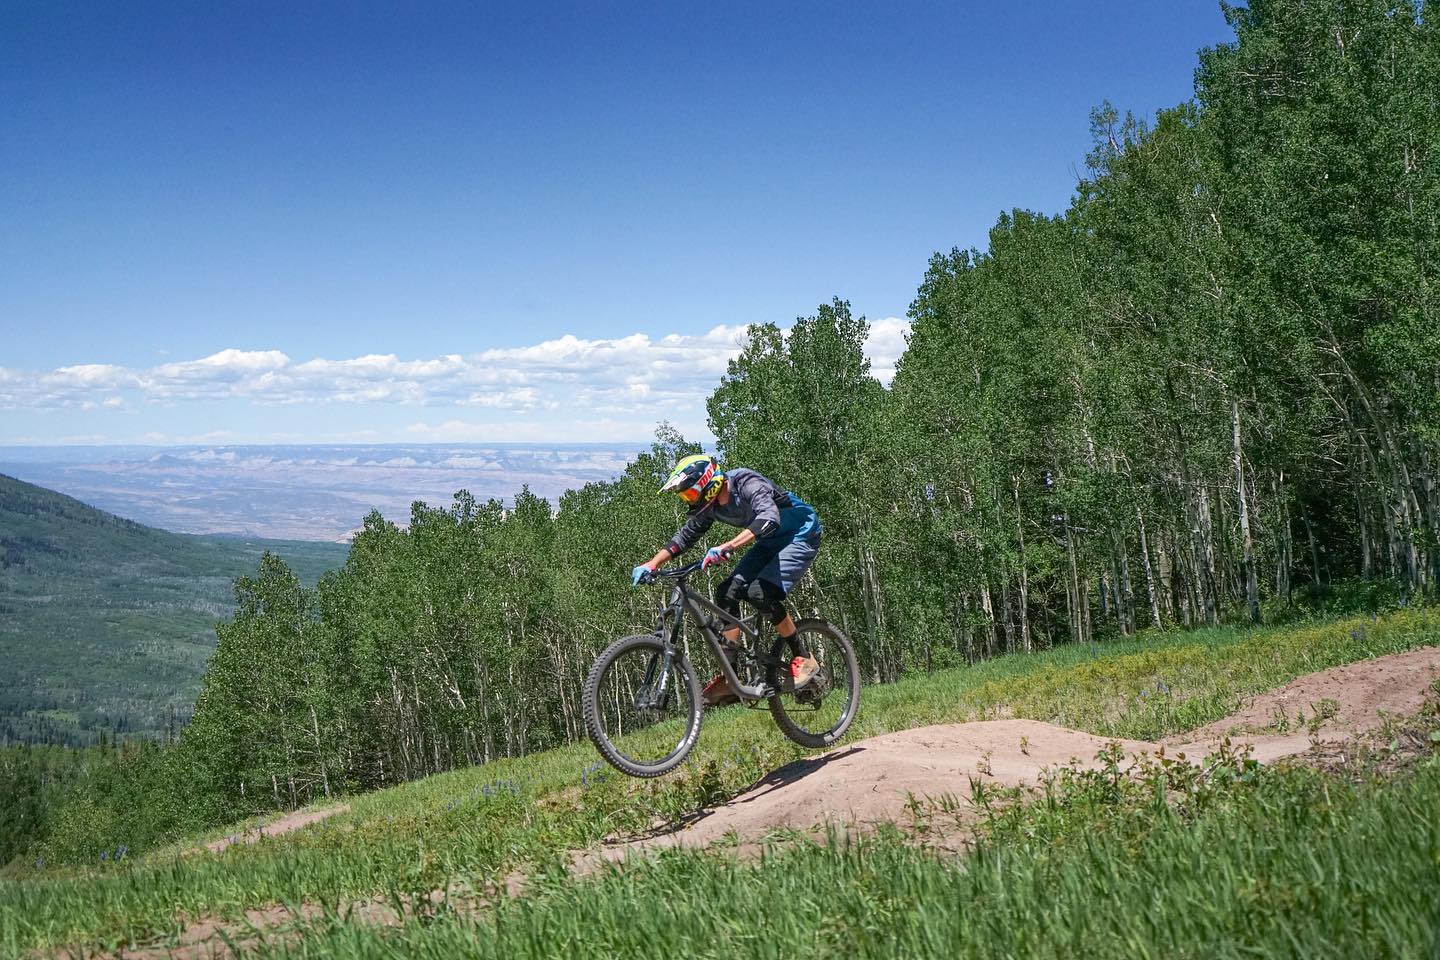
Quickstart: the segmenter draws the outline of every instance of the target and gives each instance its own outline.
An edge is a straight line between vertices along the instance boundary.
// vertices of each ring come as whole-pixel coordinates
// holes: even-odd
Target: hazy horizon
[[[0,473],[68,495],[118,516],[178,533],[230,534],[278,539],[343,541],[359,528],[370,509],[379,509],[386,518],[404,525],[413,501],[445,506],[461,488],[480,498],[508,501],[524,487],[554,503],[567,490],[615,477],[650,441],[629,443],[338,444],[60,445],[0,446]]]

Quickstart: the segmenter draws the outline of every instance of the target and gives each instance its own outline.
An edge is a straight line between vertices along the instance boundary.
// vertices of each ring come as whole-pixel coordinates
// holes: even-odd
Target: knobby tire
[[[683,763],[698,739],[703,702],[693,668],[681,648],[675,649],[672,667],[676,672],[678,684],[672,695],[681,698],[678,706],[687,707],[684,718],[684,729],[675,749],[658,762],[647,763],[630,758],[612,742],[601,712],[603,707],[601,687],[611,666],[628,654],[633,655],[639,650],[649,650],[663,658],[664,643],[655,633],[625,637],[612,644],[597,658],[586,681],[582,696],[582,711],[588,736],[606,761],[625,774],[639,778],[651,778],[663,775]]]
[[[802,642],[807,634],[821,636],[833,649],[829,652],[832,662],[837,652],[843,661],[845,669],[845,690],[833,689],[827,696],[845,695],[848,699],[842,714],[834,725],[822,732],[808,731],[795,722],[787,709],[787,698],[794,698],[796,693],[779,693],[770,697],[768,703],[773,720],[787,738],[807,748],[822,748],[831,746],[845,734],[858,711],[860,692],[860,678],[857,659],[851,642],[837,627],[821,619],[805,619],[796,622],[796,635]],[[792,639],[777,638],[774,645],[773,663],[767,668],[766,683],[773,688],[780,690],[791,656],[798,652]]]

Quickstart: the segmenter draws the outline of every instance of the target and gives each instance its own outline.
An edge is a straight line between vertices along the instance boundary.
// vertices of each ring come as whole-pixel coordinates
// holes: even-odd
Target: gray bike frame
[[[669,603],[662,609],[657,627],[657,633],[666,638],[666,665],[660,676],[662,691],[656,691],[656,698],[663,695],[663,687],[668,676],[668,659],[681,642],[684,616],[688,614],[704,635],[719,664],[722,674],[729,685],[744,701],[751,702],[769,698],[776,693],[775,689],[763,683],[750,686],[741,684],[728,657],[720,634],[705,617],[706,612],[723,623],[723,628],[739,628],[752,644],[756,644],[756,654],[764,657],[765,653],[757,648],[761,636],[758,616],[744,619],[735,617],[706,598],[689,589],[686,581],[692,569],[675,575]],[[667,629],[666,620],[671,621]]]

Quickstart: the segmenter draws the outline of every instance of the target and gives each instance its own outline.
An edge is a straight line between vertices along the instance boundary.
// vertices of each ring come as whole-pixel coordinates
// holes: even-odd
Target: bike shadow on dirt
[[[749,803],[774,791],[793,784],[822,769],[830,763],[863,752],[866,748],[856,745],[842,750],[790,762],[764,775],[742,791],[736,798],[723,804],[689,813],[654,830],[629,837],[625,842],[629,843],[650,840],[684,831],[713,815],[716,811],[732,804]]]
[[[822,769],[830,763],[849,757],[866,749],[864,746],[854,745],[843,750],[831,752],[814,757],[803,758],[784,765],[761,777],[742,792],[732,803],[748,803],[765,796],[774,791],[790,785]]]

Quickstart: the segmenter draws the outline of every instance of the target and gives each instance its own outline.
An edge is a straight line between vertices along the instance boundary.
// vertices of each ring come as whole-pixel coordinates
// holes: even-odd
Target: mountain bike
[[[663,775],[683,762],[698,738],[704,704],[684,635],[686,617],[699,628],[730,686],[746,707],[759,708],[765,703],[779,729],[794,742],[810,748],[828,747],[844,735],[858,711],[860,687],[858,665],[852,645],[840,630],[821,619],[801,619],[793,637],[767,636],[759,616],[734,617],[688,585],[689,578],[702,568],[698,563],[652,573],[648,581],[669,583],[671,596],[659,613],[655,632],[618,639],[600,654],[587,677],[582,698],[582,710],[588,735],[606,761],[629,776],[648,778]],[[789,669],[794,656],[815,657],[820,667],[809,682],[796,690]],[[738,627],[742,638],[728,657],[722,631]]]

